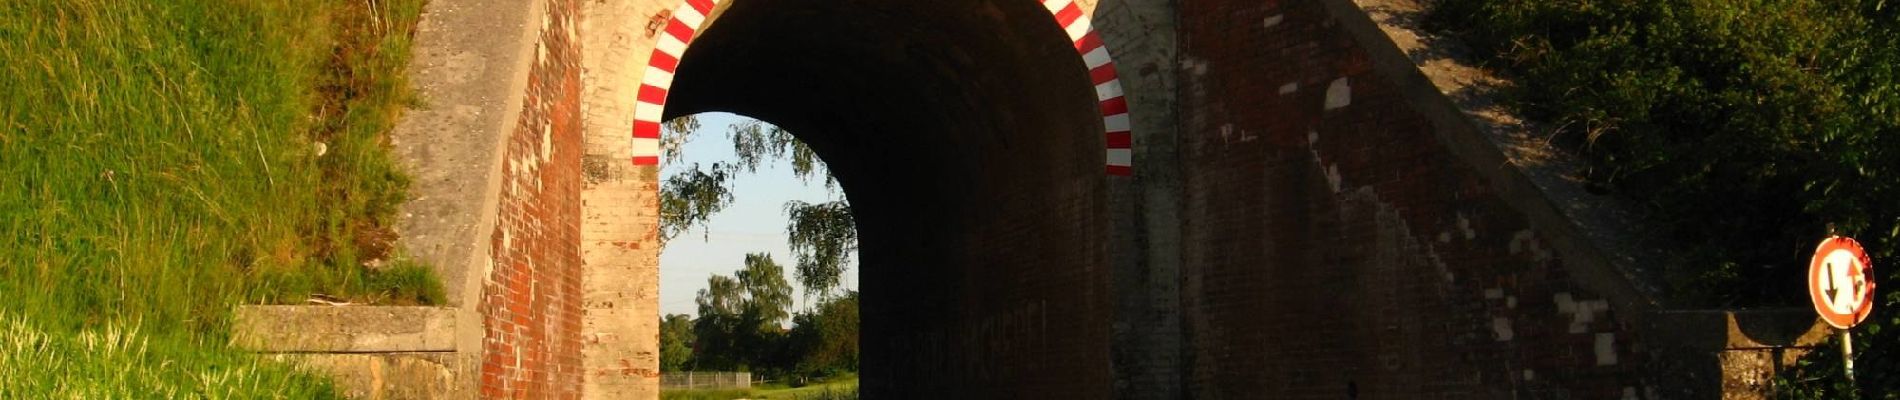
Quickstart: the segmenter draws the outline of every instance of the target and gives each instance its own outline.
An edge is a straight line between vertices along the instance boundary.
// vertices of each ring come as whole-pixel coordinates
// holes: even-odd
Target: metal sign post
[[[1845,375],[1850,384],[1854,383],[1855,379],[1854,370],[1854,357],[1852,347],[1851,331],[1848,329],[1840,329],[1839,334],[1842,345],[1842,353]]]

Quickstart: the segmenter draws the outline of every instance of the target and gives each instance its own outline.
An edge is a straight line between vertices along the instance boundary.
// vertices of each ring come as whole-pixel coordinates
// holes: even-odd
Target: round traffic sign
[[[1874,287],[1872,265],[1860,244],[1851,238],[1836,236],[1824,240],[1813,255],[1808,276],[1808,284],[1813,303],[1818,314],[1830,325],[1843,329],[1851,328],[1867,318],[1875,302],[1873,295]]]

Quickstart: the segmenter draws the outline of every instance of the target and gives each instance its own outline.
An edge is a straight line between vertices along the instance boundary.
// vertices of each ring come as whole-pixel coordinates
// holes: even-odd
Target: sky
[[[787,268],[784,276],[795,289],[799,287],[790,268],[798,262],[785,242],[786,217],[783,210],[784,203],[794,200],[816,203],[843,198],[842,191],[827,191],[821,179],[804,182],[794,176],[788,160],[776,160],[760,166],[756,174],[742,174],[733,185],[733,203],[726,209],[714,215],[706,225],[681,234],[667,243],[660,260],[660,300],[662,314],[696,314],[696,292],[707,287],[707,277],[716,274],[730,276],[742,267],[745,254],[753,252],[769,252],[776,263]],[[736,161],[731,142],[725,136],[730,125],[747,119],[737,115],[722,113],[698,114],[701,129],[685,145],[680,159],[668,161],[662,171],[663,180],[685,170],[696,162],[703,165]],[[855,290],[859,286],[855,255],[843,278],[843,288]],[[796,297],[798,310],[807,307],[801,291]]]

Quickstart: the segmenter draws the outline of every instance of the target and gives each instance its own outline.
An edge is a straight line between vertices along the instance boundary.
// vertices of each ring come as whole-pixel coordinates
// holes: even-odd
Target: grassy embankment
[[[15,0],[0,2],[0,377],[0,398],[332,397],[328,383],[277,364],[263,363],[227,346],[229,310],[238,303],[296,303],[316,292],[362,302],[407,304],[435,302],[441,287],[426,267],[403,261],[391,248],[390,220],[407,184],[385,145],[394,118],[409,101],[402,72],[421,0],[175,0],[169,1]]]

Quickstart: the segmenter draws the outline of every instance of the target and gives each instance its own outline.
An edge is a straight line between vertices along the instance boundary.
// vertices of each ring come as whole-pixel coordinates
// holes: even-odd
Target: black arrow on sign
[[[1827,280],[1828,286],[1826,290],[1828,303],[1832,303],[1838,290],[1838,288],[1832,278],[1832,273],[1833,267],[1831,263],[1826,263],[1825,265],[1827,269]]]

